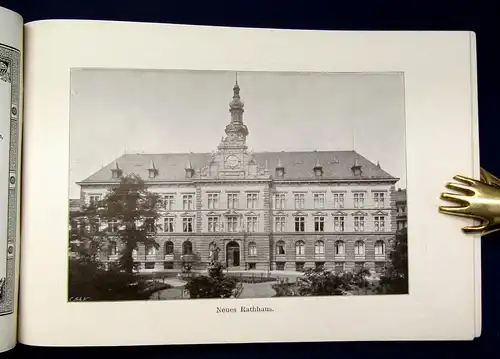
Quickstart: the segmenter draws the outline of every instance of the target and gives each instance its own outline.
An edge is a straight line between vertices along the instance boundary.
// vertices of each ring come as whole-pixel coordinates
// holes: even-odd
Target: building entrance
[[[226,249],[226,263],[227,267],[239,267],[240,265],[240,246],[237,242],[233,241],[232,241],[227,244]]]

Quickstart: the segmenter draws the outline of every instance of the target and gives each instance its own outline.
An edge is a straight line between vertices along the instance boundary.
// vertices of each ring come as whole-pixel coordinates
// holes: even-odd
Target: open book
[[[461,232],[468,220],[439,215],[440,193],[455,174],[479,178],[475,45],[473,32],[350,32],[253,29],[90,21],[43,21],[25,24],[18,14],[0,9],[0,249],[0,325],[2,349],[7,350],[18,342],[39,346],[141,345],[263,342],[401,340],[470,340],[480,335],[480,238]]]

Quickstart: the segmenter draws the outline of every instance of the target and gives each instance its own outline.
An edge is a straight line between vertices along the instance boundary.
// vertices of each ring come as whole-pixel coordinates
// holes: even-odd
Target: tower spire
[[[233,88],[233,96],[231,101],[229,104],[229,110],[231,118],[229,124],[225,128],[225,132],[227,137],[222,140],[219,148],[221,148],[229,146],[234,148],[241,147],[246,148],[246,138],[248,134],[248,128],[243,122],[244,103],[241,101],[240,94],[240,87],[238,83],[238,75],[236,72],[235,77],[235,82]]]

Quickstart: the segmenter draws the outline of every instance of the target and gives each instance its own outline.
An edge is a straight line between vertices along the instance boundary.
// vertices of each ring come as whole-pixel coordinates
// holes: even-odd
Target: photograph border
[[[404,167],[405,186],[402,189],[406,192],[408,187],[408,166],[407,155],[408,151],[407,140],[406,79],[405,71],[401,70],[361,71],[327,71],[275,70],[256,70],[245,69],[239,70],[226,68],[214,69],[163,68],[115,67],[94,67],[77,66],[69,68],[69,88],[68,105],[69,109],[68,118],[68,156],[67,160],[68,170],[68,205],[67,216],[69,225],[71,217],[70,198],[70,188],[73,184],[69,181],[72,161],[71,152],[71,123],[72,125],[71,113],[72,103],[71,98],[73,79],[72,75],[75,70],[103,71],[120,72],[129,72],[131,75],[143,72],[171,72],[192,74],[197,73],[235,73],[240,74],[244,73],[249,74],[253,73],[303,75],[309,74],[330,76],[337,75],[400,75],[402,80],[401,86],[403,133],[402,132],[404,146],[402,152]],[[144,302],[144,299],[110,300],[104,300],[88,301],[81,297],[74,298],[69,296],[70,286],[70,271],[69,264],[71,251],[69,245],[67,250],[68,260],[66,275],[65,287],[67,295],[66,299],[68,304],[77,303],[125,303]],[[409,296],[411,293],[411,283],[409,270],[410,237],[408,229],[406,229],[406,255],[407,259],[406,280],[406,287],[407,289],[405,293],[375,293],[359,295],[359,294],[353,296],[366,296],[370,297],[391,296]],[[389,192],[389,202],[394,201],[394,205],[390,211],[394,210],[396,213],[391,220],[392,229],[386,233],[392,237],[390,244],[396,239],[398,232],[398,219],[396,198],[400,176],[395,176],[398,181],[393,185],[395,188],[394,199],[391,199]],[[277,298],[281,299],[296,300],[307,298],[307,296],[281,296],[277,297],[224,298],[200,298],[195,301],[209,301],[215,299],[237,299],[250,301],[264,299],[272,299]],[[162,302],[183,301],[188,301],[189,298],[181,299],[150,299],[145,301],[158,301]],[[369,155],[365,153],[358,153],[354,147],[341,150],[323,150],[326,151],[348,151],[352,150],[362,156]],[[406,223],[408,223],[408,204],[407,193],[405,195],[405,209]],[[223,237],[231,237],[231,232],[214,233],[214,236]],[[312,297],[319,298],[325,298],[336,297],[339,295],[321,295]],[[224,126],[228,124],[227,120],[221,121],[219,130],[222,131]],[[279,232],[270,231],[267,234],[271,236],[279,235]],[[341,232],[338,233],[332,232],[324,235],[346,235]],[[215,143],[212,147],[205,149],[207,153],[217,147]],[[190,152],[186,149],[179,149],[180,154]],[[387,263],[391,262],[390,255],[387,255],[385,261]],[[104,181],[95,184],[98,185],[104,185],[108,182]],[[266,152],[266,149],[261,149],[257,152]],[[71,238],[68,233],[68,245]],[[387,253],[390,254],[389,249],[389,244],[387,248]],[[273,175],[271,181],[276,181]],[[271,213],[271,223],[274,216]],[[191,237],[196,237],[196,232]],[[301,151],[298,147],[295,151]],[[147,182],[148,178],[142,178]],[[249,269],[248,274],[253,273]],[[356,235],[349,233],[348,236]],[[269,246],[274,242],[270,241]],[[368,161],[372,161],[371,156]],[[357,182],[353,178],[352,182]],[[296,232],[290,232],[289,234],[293,234]],[[336,179],[331,182],[335,183]],[[234,234],[238,235],[239,231]],[[221,106],[225,106],[224,102]],[[160,153],[168,155],[168,153]],[[373,261],[368,259],[368,262]],[[228,101],[230,97],[228,94]],[[367,232],[360,232],[362,234]],[[160,274],[163,272],[156,272]]]

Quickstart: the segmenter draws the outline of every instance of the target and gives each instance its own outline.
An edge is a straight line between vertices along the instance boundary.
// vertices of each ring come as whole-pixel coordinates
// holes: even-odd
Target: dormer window
[[[191,161],[189,160],[187,165],[185,169],[186,174],[186,178],[192,178],[194,175],[195,171],[192,166]]]
[[[112,174],[112,178],[115,179],[120,178],[122,176],[123,172],[120,167],[119,168],[118,162],[115,162],[114,166],[111,170]]]
[[[151,160],[148,170],[149,174],[149,178],[155,178],[157,176],[158,172],[158,171],[153,160]]]
[[[351,168],[352,171],[355,176],[361,176],[362,172],[362,167],[359,163],[357,158],[356,157],[355,163]]]
[[[275,170],[275,174],[277,178],[283,178],[285,173],[283,164],[282,164],[280,159],[278,159],[278,164],[276,166]]]
[[[323,167],[320,162],[319,159],[318,157],[315,165],[313,169],[315,177],[321,177],[323,174]]]

